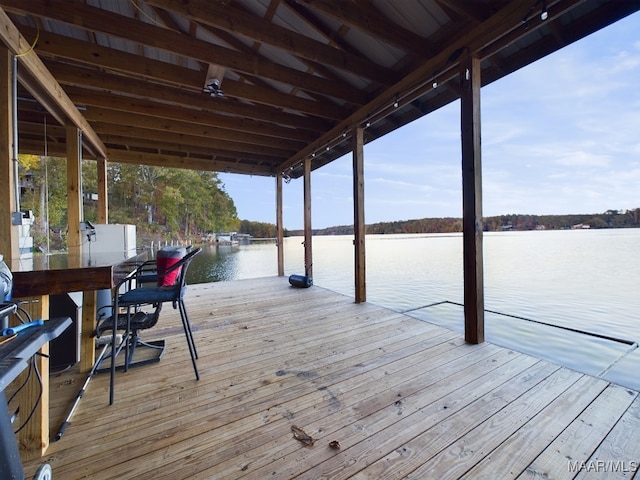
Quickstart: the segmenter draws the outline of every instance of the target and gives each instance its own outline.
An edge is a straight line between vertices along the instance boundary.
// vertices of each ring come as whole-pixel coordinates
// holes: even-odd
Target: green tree
[[[224,185],[215,173],[124,164],[109,163],[107,171],[107,187],[109,198],[109,223],[131,223],[137,225],[140,246],[145,245],[152,239],[173,240],[187,237],[191,241],[206,233],[218,231],[237,230],[240,224],[234,202],[224,189]],[[67,211],[66,160],[62,158],[27,156],[21,156],[20,181],[22,187],[21,206],[23,210],[33,210],[36,217],[36,225],[32,230],[36,246],[42,246],[47,243],[47,231],[54,241],[52,247],[56,249],[63,248],[67,227]],[[97,192],[97,172],[94,161],[83,161],[83,192],[89,194]],[[97,203],[88,195],[84,202],[84,219],[92,221],[97,220]]]

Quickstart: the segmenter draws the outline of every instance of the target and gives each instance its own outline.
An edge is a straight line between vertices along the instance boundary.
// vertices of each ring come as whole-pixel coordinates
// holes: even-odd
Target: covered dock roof
[[[19,152],[42,155],[44,148],[44,117],[49,154],[66,155],[64,124],[74,123],[83,133],[84,158],[107,158],[110,162],[130,163],[271,176],[302,177],[304,158],[312,157],[312,171],[351,151],[353,128],[364,127],[364,144],[460,98],[459,61],[465,55],[480,58],[482,86],[492,82],[640,9],[639,1],[569,0],[488,0],[465,2],[458,0],[341,0],[70,0],[53,2],[46,0],[0,0],[3,43],[19,58]]]

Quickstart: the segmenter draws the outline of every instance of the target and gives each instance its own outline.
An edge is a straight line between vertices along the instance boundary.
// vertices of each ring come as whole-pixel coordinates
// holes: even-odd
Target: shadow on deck
[[[62,440],[52,443],[44,458],[24,465],[28,479],[44,459],[52,464],[54,479],[124,479],[351,478],[573,478],[579,473],[598,473],[598,477],[632,477],[640,459],[640,399],[638,392],[523,354],[490,344],[467,345],[459,333],[370,304],[355,304],[352,299],[321,288],[294,289],[281,277],[188,286],[186,302],[198,347],[201,381],[195,381],[177,310],[164,310],[158,326],[144,338],[165,337],[168,347],[162,362],[120,373],[116,380],[116,404],[108,407],[108,375],[98,375],[91,382]],[[54,434],[85,379],[71,371],[51,378],[51,426]],[[297,426],[314,439],[311,447],[294,438],[291,426]]]

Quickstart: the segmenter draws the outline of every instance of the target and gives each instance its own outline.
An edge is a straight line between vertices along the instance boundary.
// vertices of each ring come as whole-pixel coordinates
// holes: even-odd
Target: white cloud
[[[559,152],[556,157],[556,163],[563,166],[580,167],[608,167],[612,160],[611,157],[604,155],[600,155],[586,151],[576,150],[568,150],[563,152]]]

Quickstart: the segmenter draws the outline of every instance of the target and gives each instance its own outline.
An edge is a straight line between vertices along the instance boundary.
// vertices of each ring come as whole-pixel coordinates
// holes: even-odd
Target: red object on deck
[[[158,286],[173,286],[175,283],[180,273],[181,268],[176,269],[166,274],[165,273],[168,269],[182,259],[186,254],[186,249],[183,247],[164,247],[158,251],[156,257],[156,264],[158,275]]]

